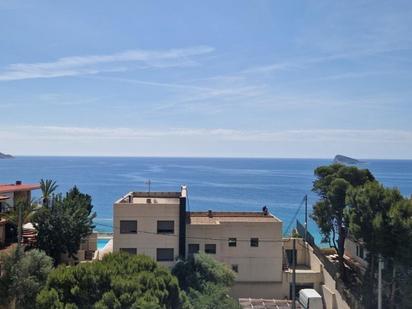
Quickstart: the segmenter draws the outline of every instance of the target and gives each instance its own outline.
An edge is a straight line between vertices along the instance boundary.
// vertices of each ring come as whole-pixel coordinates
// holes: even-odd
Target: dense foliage
[[[133,308],[168,309],[191,308],[184,293],[180,290],[177,279],[165,268],[159,265],[149,257],[141,255],[137,256],[124,253],[117,253],[105,256],[102,261],[96,261],[89,263],[84,263],[69,267],[60,266],[50,273],[45,287],[37,297],[37,308],[51,309],[56,308]]]
[[[224,264],[217,261],[212,257],[203,253],[199,253],[191,256],[186,260],[179,261],[175,266],[172,272],[178,278],[180,286],[188,295],[193,308],[216,309],[222,309],[239,308],[237,302],[228,295],[229,289],[234,283],[235,274]]]
[[[79,249],[82,240],[92,233],[94,227],[93,222],[95,215],[92,211],[91,197],[80,192],[77,187],[73,187],[64,197],[60,194],[54,197],[49,203],[45,203],[36,213],[33,218],[33,222],[35,227],[38,232],[38,245],[39,249],[43,250],[54,259],[55,265],[59,264],[61,258],[61,254],[67,253],[69,257],[75,258],[75,255]]]
[[[331,165],[318,167],[315,171],[316,179],[313,184],[313,191],[319,195],[319,201],[314,205],[312,217],[319,227],[324,242],[328,242],[331,246],[335,248],[338,254],[341,268],[341,274],[344,275],[344,261],[343,257],[345,240],[347,235],[347,222],[345,222],[346,195],[349,189],[361,186],[368,182],[374,181],[374,177],[368,170],[364,170],[354,167],[350,167],[339,164],[333,164]]]
[[[48,273],[52,270],[52,259],[43,252],[36,250],[25,252],[21,249],[15,249],[9,254],[5,254],[0,257],[0,265],[2,265],[2,274],[0,277],[0,305],[4,305],[8,308],[15,304],[15,308],[33,308],[37,293],[41,290],[46,281]]]
[[[384,286],[384,308],[412,308],[412,200],[404,198],[398,189],[386,188],[377,182],[369,171],[337,164],[332,165],[319,167],[315,171],[316,178],[312,190],[319,194],[320,199],[314,206],[312,218],[318,223],[324,241],[330,243],[339,254],[341,266],[343,265],[344,242],[349,233],[353,238],[362,242],[368,252],[367,257],[368,267],[362,276],[361,299],[366,308],[377,308],[377,271],[378,261],[381,257],[385,263],[385,268],[383,272]],[[340,273],[344,274],[342,266]]]
[[[385,188],[375,181],[358,188],[354,188],[348,192],[347,201],[348,206],[347,214],[350,225],[350,233],[357,239],[361,239],[368,251],[368,267],[363,280],[363,301],[366,307],[376,307],[376,282],[375,277],[378,259],[380,255],[384,260],[386,265],[384,273],[384,278],[386,283],[385,290],[385,299],[389,308],[412,308],[412,300],[410,296],[412,279],[412,201],[403,197],[397,189]]]

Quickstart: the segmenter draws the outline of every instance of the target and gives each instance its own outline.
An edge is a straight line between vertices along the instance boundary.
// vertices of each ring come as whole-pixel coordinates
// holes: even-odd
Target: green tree
[[[58,186],[56,182],[50,179],[41,179],[40,182],[40,188],[42,192],[42,203],[44,206],[48,206],[53,193],[54,193]]]
[[[366,307],[372,307],[376,306],[376,280],[375,280],[377,261],[380,254],[387,256],[391,251],[395,250],[394,246],[396,241],[396,237],[391,229],[390,222],[389,213],[392,206],[403,198],[398,190],[385,188],[376,181],[367,183],[363,186],[351,188],[347,194],[346,200],[348,207],[346,210],[347,220],[349,223],[349,229],[351,236],[362,241],[368,252],[367,261],[368,259],[368,268],[363,277],[362,283],[363,287],[362,292],[362,300]]]
[[[24,201],[20,200],[22,201],[17,201],[16,205],[5,212],[0,214],[0,219],[4,218],[11,227],[12,240],[17,242],[17,238],[19,219],[19,213],[21,212],[22,225],[31,222],[35,214],[39,210],[39,206],[33,201]]]
[[[228,295],[230,287],[234,284],[235,273],[224,264],[217,261],[212,257],[203,253],[199,253],[191,256],[184,260],[179,261],[171,272],[178,278],[180,287],[187,292],[191,303],[194,308],[201,308],[210,309],[214,308],[218,309],[235,308],[239,308],[238,303]]]
[[[366,169],[360,169],[339,164],[333,164],[328,166],[322,166],[315,169],[316,180],[314,181],[312,190],[318,194],[320,199],[313,207],[313,212],[312,217],[319,227],[322,235],[322,241],[330,244],[338,253],[341,275],[345,277],[344,257],[344,246],[347,233],[347,223],[345,219],[346,195],[348,190],[353,187],[361,186],[370,181],[374,181],[374,176]]]
[[[116,253],[105,256],[102,261],[97,261],[79,264],[71,267],[59,267],[50,273],[45,287],[39,294],[37,298],[37,307],[41,309],[64,308],[126,308],[169,309],[190,308],[185,293],[180,290],[177,279],[164,267],[160,266],[149,257],[141,255],[137,256],[124,253]]]
[[[388,259],[392,261],[391,266],[392,273],[390,287],[389,302],[390,308],[412,308],[412,299],[409,293],[412,292],[411,286],[412,280],[412,204],[412,200],[403,199],[395,203],[389,212],[389,222],[392,238],[392,245],[393,251],[386,250],[383,254]]]
[[[385,288],[388,308],[408,308],[404,302],[401,307],[400,305],[404,298],[401,296],[406,287],[411,280],[412,270],[412,245],[410,241],[412,234],[412,202],[402,196],[398,189],[386,188],[376,182],[370,182],[361,187],[351,188],[347,195],[347,214],[350,232],[355,238],[363,241],[368,252],[368,268],[363,279],[363,301],[366,307],[376,307],[376,268],[379,255],[383,257],[386,265],[384,275],[384,280],[390,284]]]
[[[0,304],[10,307],[21,308],[33,308],[37,293],[41,290],[46,282],[48,273],[52,270],[52,260],[44,252],[37,250],[33,250],[25,252],[20,248],[16,248],[11,253],[0,257],[0,263],[2,266],[2,274],[0,277]]]
[[[92,210],[91,197],[80,192],[76,186],[67,193],[65,197],[58,195],[53,198],[48,205],[41,208],[36,214],[33,219],[34,225],[38,233],[38,247],[43,250],[54,259],[56,265],[60,263],[61,259],[61,254],[67,253],[69,257],[75,258],[75,255],[80,247],[81,241],[91,234],[94,228],[93,221],[95,214]]]

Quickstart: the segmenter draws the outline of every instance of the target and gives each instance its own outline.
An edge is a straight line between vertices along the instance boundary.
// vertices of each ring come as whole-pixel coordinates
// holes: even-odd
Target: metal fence
[[[304,238],[305,236],[305,228],[304,224],[303,224],[298,220],[297,219],[296,226],[297,231],[302,238]],[[306,233],[306,241],[313,247],[317,247],[315,243],[315,240],[312,234],[307,231]]]

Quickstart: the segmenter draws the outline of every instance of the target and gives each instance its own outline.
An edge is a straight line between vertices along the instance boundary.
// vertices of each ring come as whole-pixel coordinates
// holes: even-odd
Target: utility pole
[[[378,260],[378,309],[382,309],[382,274],[383,264],[382,257],[383,256],[379,255]]]
[[[292,300],[292,309],[296,309],[296,240],[297,239],[293,238],[293,242],[292,259]]]
[[[152,183],[150,179],[149,178],[146,182],[145,180],[145,184],[149,185],[148,186],[148,191],[150,194],[151,190],[151,183]]]
[[[308,222],[307,213],[308,215],[307,210],[308,197],[306,194],[305,196],[305,232],[304,239],[306,244],[307,242],[307,230]]]
[[[18,236],[18,246],[19,248],[21,244],[22,234],[22,202],[18,202],[18,206],[17,204],[18,210],[18,232],[17,230]]]

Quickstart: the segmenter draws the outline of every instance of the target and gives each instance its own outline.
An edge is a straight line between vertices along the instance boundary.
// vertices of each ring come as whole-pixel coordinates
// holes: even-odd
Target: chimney
[[[18,180],[14,183],[17,185],[21,185],[22,183],[22,181]]]
[[[208,217],[210,218],[214,217],[213,216],[212,210],[208,210]]]

